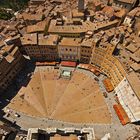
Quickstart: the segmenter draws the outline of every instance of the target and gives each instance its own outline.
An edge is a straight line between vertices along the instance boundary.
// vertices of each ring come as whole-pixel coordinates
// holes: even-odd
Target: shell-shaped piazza
[[[111,123],[111,115],[106,104],[103,96],[101,92],[97,81],[94,80],[94,78],[78,70],[74,71],[70,80],[64,79],[59,77],[59,70],[55,69],[51,70],[43,70],[35,72],[27,86],[28,87],[22,87],[17,95],[12,99],[10,104],[7,107],[16,111],[17,112],[21,112],[28,115],[29,116],[37,117],[48,118],[56,120],[60,120],[65,122],[76,123],[104,123],[106,124]]]

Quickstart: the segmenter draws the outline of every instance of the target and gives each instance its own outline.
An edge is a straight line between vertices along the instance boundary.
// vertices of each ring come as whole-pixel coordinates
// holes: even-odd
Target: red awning
[[[109,78],[107,78],[103,80],[103,83],[108,93],[109,92],[110,92],[114,90],[114,88]]]
[[[72,67],[76,67],[76,62],[64,61],[62,61],[61,64],[61,66]]]
[[[91,71],[93,73],[97,76],[101,75],[100,74],[99,70],[96,69],[96,67],[89,64],[79,64],[78,67],[79,68]]]
[[[56,62],[36,62],[36,66],[55,66],[56,64]]]
[[[120,104],[116,105],[118,104],[114,105],[113,106],[113,107],[119,119],[123,126],[124,125],[125,125],[130,122],[130,121],[125,111]]]

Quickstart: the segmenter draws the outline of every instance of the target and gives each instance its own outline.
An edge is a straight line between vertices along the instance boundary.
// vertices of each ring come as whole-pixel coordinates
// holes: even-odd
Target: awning
[[[88,70],[95,74],[97,76],[101,75],[100,74],[100,72],[93,66],[89,64],[79,64],[78,67],[79,68]]]
[[[108,93],[109,92],[110,92],[114,90],[114,88],[109,78],[107,78],[103,80],[103,83]]]
[[[36,66],[55,66],[56,64],[56,62],[36,62]]]
[[[89,68],[89,64],[80,64],[79,63],[78,68],[80,68],[88,70]]]
[[[61,66],[70,67],[76,67],[76,62],[66,61],[62,61],[61,64]]]
[[[113,107],[122,125],[125,125],[130,122],[130,121],[125,111],[120,104],[116,104],[114,105],[113,106]]]

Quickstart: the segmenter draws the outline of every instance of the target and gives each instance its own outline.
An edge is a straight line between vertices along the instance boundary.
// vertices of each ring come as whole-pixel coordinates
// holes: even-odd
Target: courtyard
[[[28,116],[35,117],[46,118],[65,122],[72,123],[76,123],[80,124],[85,123],[111,124],[111,114],[106,103],[102,93],[100,89],[99,84],[91,75],[88,75],[77,69],[73,72],[70,80],[62,78],[60,78],[60,73],[59,69],[54,69],[52,66],[51,68],[47,67],[41,68],[42,67],[37,67],[28,84],[26,87],[23,86],[18,93],[11,101],[6,107],[11,110],[22,113]]]

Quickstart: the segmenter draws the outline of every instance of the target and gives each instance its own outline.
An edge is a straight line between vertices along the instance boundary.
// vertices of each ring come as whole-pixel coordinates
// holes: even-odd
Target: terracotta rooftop
[[[40,32],[44,32],[46,24],[46,21],[42,21],[40,22],[39,22],[35,25],[31,25],[27,26],[27,33],[31,33]]]
[[[24,34],[22,38],[21,36],[21,41],[22,45],[36,45],[37,43],[37,34],[35,33],[33,34]]]
[[[26,12],[22,13],[22,16],[24,20],[32,20],[41,21],[42,15],[43,14],[33,14],[25,13]]]
[[[140,7],[137,7],[135,8],[128,13],[129,16],[137,16],[140,11]]]
[[[16,56],[15,55],[18,50],[18,47],[14,47],[14,48],[11,53],[12,56]]]
[[[92,48],[93,46],[93,39],[84,39],[81,44],[81,46],[87,46]]]
[[[118,22],[118,20],[109,21],[105,21],[98,23],[93,23],[89,21],[83,22],[82,25],[77,26],[75,25],[71,25],[67,26],[69,25],[56,26],[56,20],[51,20],[50,26],[48,30],[49,33],[84,33],[90,30],[93,31],[100,29],[102,29],[106,27],[108,27],[112,25],[116,25]]]
[[[0,54],[4,54],[6,52],[11,53],[11,52],[14,48],[14,46],[12,45],[7,45],[3,46],[0,50]]]
[[[136,74],[133,72],[131,72],[127,77],[128,80],[132,88],[140,100],[140,81]]]
[[[138,49],[136,45],[135,47],[135,45],[131,43],[132,44],[130,44],[125,48],[128,50],[132,52],[133,53]]]
[[[84,13],[82,12],[80,12],[76,9],[75,8],[72,12],[72,16],[75,17],[84,17]]]
[[[82,25],[76,26],[73,25],[69,26],[56,26],[56,20],[51,20],[50,26],[48,30],[49,33],[56,33],[54,32],[61,33],[78,33],[85,32],[85,30]]]
[[[38,45],[47,45],[50,46],[48,45],[53,46],[57,45],[57,44],[59,37],[58,35],[52,35],[44,36],[43,34],[39,34],[38,37]]]
[[[115,15],[115,16],[120,18],[124,16],[126,14],[126,10],[125,9],[121,9],[113,14]]]
[[[80,46],[81,39],[79,38],[68,38],[64,37],[63,39],[62,37],[61,43],[60,41],[59,45],[64,46]]]
[[[107,35],[109,37],[114,36],[115,32],[115,28],[111,28],[111,29],[105,31],[105,35]]]
[[[16,47],[13,45],[6,45],[8,46],[4,46],[0,51],[1,58],[5,58],[8,63],[12,63],[15,58],[15,54],[17,53],[18,49],[18,47]]]
[[[131,64],[130,66],[135,72],[140,71],[140,64],[136,63]]]
[[[112,17],[114,14],[114,10],[112,6],[105,6],[102,11],[109,17]]]
[[[8,55],[4,58],[8,61],[6,62],[13,63],[11,62],[15,59],[14,58],[13,56],[9,54],[10,55]]]
[[[140,49],[139,47],[138,51],[137,51],[133,54],[130,55],[131,58],[135,61],[139,63],[140,61]]]

